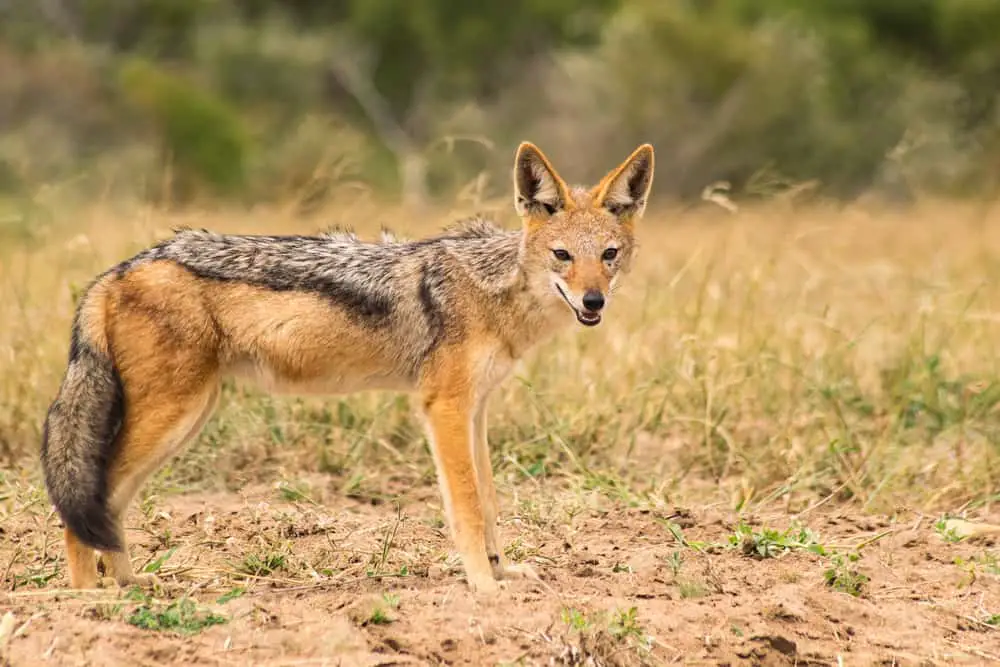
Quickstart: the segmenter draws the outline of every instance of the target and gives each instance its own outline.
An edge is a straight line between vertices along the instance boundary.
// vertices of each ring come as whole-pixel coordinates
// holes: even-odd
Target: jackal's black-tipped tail
[[[73,326],[68,366],[57,396],[46,415],[41,452],[41,458],[48,494],[67,528],[83,543],[103,551],[120,551],[123,547],[108,505],[108,467],[113,445],[124,415],[124,394],[121,380],[112,360],[95,341],[88,339],[79,312]]]

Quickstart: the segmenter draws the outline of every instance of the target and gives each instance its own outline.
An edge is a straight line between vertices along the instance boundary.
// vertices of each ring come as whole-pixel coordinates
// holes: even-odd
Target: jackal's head
[[[534,291],[541,297],[562,300],[582,325],[595,326],[601,322],[601,313],[613,292],[619,274],[629,268],[634,248],[634,226],[644,212],[653,178],[654,154],[652,146],[645,144],[637,148],[626,160],[591,189],[568,187],[541,151],[531,143],[525,142],[517,150],[514,169],[515,207],[524,224],[523,268]]]

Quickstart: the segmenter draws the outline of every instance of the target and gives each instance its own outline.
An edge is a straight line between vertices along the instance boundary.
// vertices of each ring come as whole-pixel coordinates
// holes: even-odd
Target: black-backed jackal
[[[412,391],[420,396],[452,537],[472,590],[492,594],[505,576],[533,576],[530,570],[506,564],[497,531],[497,502],[487,442],[486,398],[528,349],[571,321],[596,326],[620,274],[628,269],[634,251],[634,225],[644,212],[654,172],[653,147],[644,144],[593,188],[569,188],[539,149],[525,142],[517,150],[514,169],[515,207],[523,222],[519,231],[504,231],[481,219],[469,220],[435,237],[409,242],[362,243],[351,235],[295,236],[244,236],[185,230],[98,276],[81,300],[73,323],[68,366],[57,396],[47,413],[41,456],[48,492],[64,523],[70,586],[89,589],[100,584],[94,549],[101,551],[105,574],[119,585],[146,583],[131,567],[122,520],[131,500],[148,476],[195,437],[213,412],[224,376],[248,376],[272,391],[339,394],[365,389]]]

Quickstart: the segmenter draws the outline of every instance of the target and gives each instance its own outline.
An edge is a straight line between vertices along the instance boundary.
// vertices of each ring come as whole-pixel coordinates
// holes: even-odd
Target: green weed
[[[860,559],[856,553],[849,553],[847,557],[837,554],[831,557],[831,565],[825,570],[823,575],[826,585],[838,591],[857,597],[863,595],[870,581],[869,577],[856,569],[854,565]]]
[[[229,618],[201,608],[192,598],[185,597],[165,604],[154,600],[143,592],[134,588],[126,595],[127,599],[140,603],[126,618],[126,622],[142,629],[161,632],[171,632],[183,635],[194,635],[211,626],[228,623]]]
[[[819,543],[816,535],[807,528],[801,527],[797,528],[791,527],[783,531],[766,528],[756,531],[741,520],[737,526],[734,533],[729,539],[731,545],[739,549],[746,555],[759,559],[778,558],[790,552],[802,550],[821,555],[826,553],[823,545]]]

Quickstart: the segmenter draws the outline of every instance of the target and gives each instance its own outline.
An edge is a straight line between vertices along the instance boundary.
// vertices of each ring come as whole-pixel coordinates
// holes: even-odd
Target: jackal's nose
[[[590,290],[584,293],[582,300],[583,305],[588,311],[595,312],[599,311],[605,306],[605,300],[600,291],[594,290]]]

